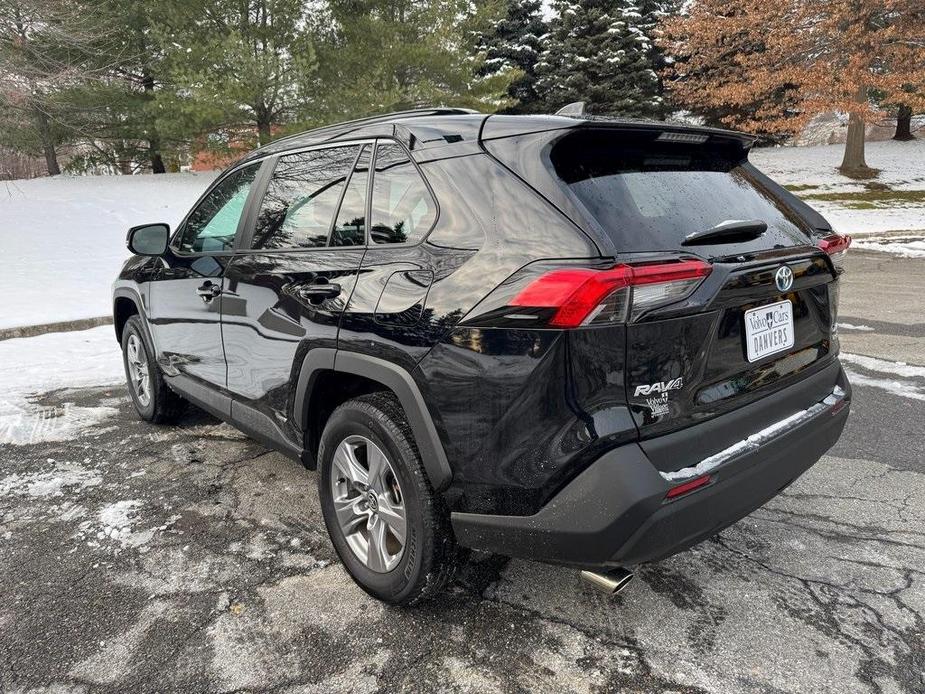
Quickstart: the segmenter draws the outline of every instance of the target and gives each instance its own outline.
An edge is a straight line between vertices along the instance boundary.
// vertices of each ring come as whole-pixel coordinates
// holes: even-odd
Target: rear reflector
[[[711,478],[709,474],[705,474],[671,488],[666,495],[665,499],[672,499],[687,494],[710,484]]]
[[[850,236],[839,234],[831,234],[819,240],[817,244],[819,248],[826,252],[832,258],[833,264],[837,267],[841,267],[843,263],[845,256],[851,244],[852,240]]]
[[[621,322],[646,310],[685,298],[712,270],[710,264],[697,260],[682,260],[673,262],[642,265],[620,265],[604,270],[582,269],[557,269],[542,275],[531,282],[512,299],[510,306],[536,308],[556,308],[555,312],[548,322],[551,327],[572,328],[584,325]]]

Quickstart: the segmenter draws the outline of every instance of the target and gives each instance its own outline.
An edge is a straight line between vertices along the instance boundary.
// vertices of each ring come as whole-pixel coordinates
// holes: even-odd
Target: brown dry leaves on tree
[[[675,101],[699,112],[710,113],[729,126],[770,134],[797,133],[814,114],[835,110],[851,112],[859,121],[873,113],[872,98],[885,105],[907,104],[917,112],[925,110],[925,3],[921,0],[695,0],[687,14],[666,21],[664,42],[669,53],[679,57],[669,68],[666,81]]]

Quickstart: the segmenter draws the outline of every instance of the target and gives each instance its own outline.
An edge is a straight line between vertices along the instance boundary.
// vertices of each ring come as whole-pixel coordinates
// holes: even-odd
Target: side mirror
[[[134,254],[145,256],[161,256],[166,252],[170,233],[169,224],[158,223],[133,227],[128,231],[127,240],[127,247]]]

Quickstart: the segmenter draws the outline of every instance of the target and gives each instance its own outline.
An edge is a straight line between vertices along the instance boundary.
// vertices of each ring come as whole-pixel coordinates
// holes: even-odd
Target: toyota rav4
[[[132,255],[114,285],[114,318],[132,400],[143,420],[168,423],[190,402],[311,468],[317,468],[320,503],[331,540],[347,571],[365,591],[389,603],[408,604],[441,590],[467,548],[573,566],[588,580],[613,592],[625,583],[633,566],[667,557],[720,531],[781,492],[837,441],[846,421],[851,390],[838,360],[837,305],[841,266],[850,238],[836,234],[823,218],[748,162],[752,138],[735,132],[667,124],[552,116],[488,116],[457,109],[426,109],[349,122],[278,140],[243,158],[218,177],[172,234],[164,223],[134,227],[127,236]]]

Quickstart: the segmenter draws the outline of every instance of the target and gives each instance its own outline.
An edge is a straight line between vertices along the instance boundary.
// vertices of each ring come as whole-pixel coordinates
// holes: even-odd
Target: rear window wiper
[[[750,240],[758,237],[765,233],[768,227],[766,223],[760,220],[727,220],[711,228],[705,230],[694,232],[684,238],[681,245],[694,245],[702,243],[715,243],[730,242],[736,240]]]

